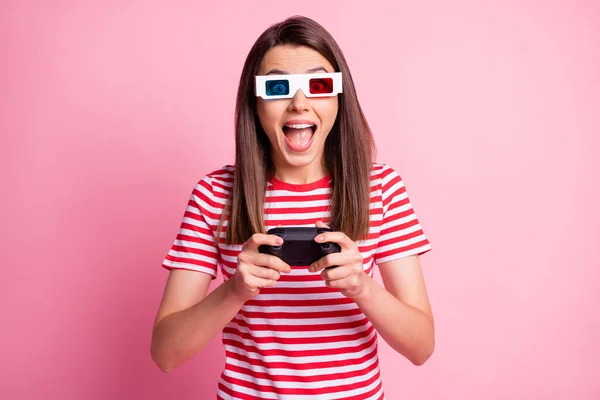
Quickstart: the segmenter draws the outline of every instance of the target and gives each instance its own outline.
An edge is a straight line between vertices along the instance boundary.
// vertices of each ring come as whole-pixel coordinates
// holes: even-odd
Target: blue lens
[[[274,96],[289,95],[289,80],[271,80],[266,82],[266,92],[267,96]]]

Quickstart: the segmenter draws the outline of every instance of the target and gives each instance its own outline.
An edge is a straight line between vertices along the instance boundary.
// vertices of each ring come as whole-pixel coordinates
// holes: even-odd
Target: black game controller
[[[309,227],[288,227],[286,228],[272,228],[266,233],[280,236],[285,241],[281,246],[259,245],[259,252],[265,254],[270,254],[278,257],[291,266],[308,266],[328,254],[341,252],[341,246],[334,242],[317,243],[313,239],[322,232],[333,232],[331,228]],[[332,268],[336,266],[331,266],[327,268]]]

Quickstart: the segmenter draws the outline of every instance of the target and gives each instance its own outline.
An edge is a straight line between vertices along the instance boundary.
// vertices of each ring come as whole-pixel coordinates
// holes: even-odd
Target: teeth
[[[315,125],[309,124],[286,124],[285,126],[290,128],[297,129],[303,129],[308,128],[313,126]]]

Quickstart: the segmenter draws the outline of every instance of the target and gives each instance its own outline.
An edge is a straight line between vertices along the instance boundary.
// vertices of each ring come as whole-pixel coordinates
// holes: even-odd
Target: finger
[[[291,272],[291,267],[286,263],[278,257],[270,254],[266,254],[256,253],[252,259],[252,263],[256,266],[272,269],[282,273],[284,272],[287,273]]]
[[[320,274],[323,280],[332,281],[344,279],[352,275],[356,270],[356,269],[350,266],[344,265],[334,268],[326,269],[322,270]]]
[[[250,250],[254,252],[258,252],[258,247],[261,245],[279,246],[283,243],[283,239],[276,235],[272,235],[259,233],[255,233],[244,243],[242,247],[242,251],[246,250]]]
[[[277,280],[266,279],[257,277],[252,275],[249,275],[244,281],[247,286],[251,288],[255,288],[272,287],[276,285],[277,281]]]
[[[256,265],[252,265],[248,267],[248,272],[252,275],[259,278],[269,280],[279,280],[281,273],[275,269],[271,268],[264,267]]]
[[[327,287],[339,289],[344,289],[350,286],[351,284],[351,280],[349,276],[343,278],[334,280],[325,280],[325,283]]]
[[[353,241],[346,235],[342,232],[337,231],[335,232],[325,232],[316,236],[315,241],[319,243],[332,242],[338,243],[341,247],[341,251],[353,250],[358,248],[355,242]]]
[[[309,269],[310,272],[317,272],[325,268],[332,266],[357,265],[357,268],[363,265],[363,260],[362,255],[355,253],[332,253],[323,257],[312,264]]]
[[[335,280],[326,280],[325,283],[327,287],[338,289],[342,291],[349,290],[351,291],[356,289],[357,284],[356,280],[354,276],[349,276],[344,278]]]
[[[316,221],[316,224],[315,224],[317,228],[330,228],[329,226],[324,223],[320,220]]]

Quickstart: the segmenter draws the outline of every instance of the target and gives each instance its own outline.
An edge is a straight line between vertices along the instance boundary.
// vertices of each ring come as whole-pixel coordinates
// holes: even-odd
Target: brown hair
[[[366,239],[369,228],[370,174],[375,153],[375,145],[372,134],[358,101],[350,71],[341,50],[331,35],[320,24],[306,17],[295,16],[269,27],[257,40],[251,49],[244,64],[237,95],[235,115],[236,143],[235,169],[232,193],[228,200],[218,228],[219,233],[225,217],[229,215],[226,233],[226,244],[237,244],[245,242],[253,233],[264,233],[264,205],[267,174],[274,174],[274,166],[271,161],[270,142],[261,125],[256,110],[254,79],[264,55],[272,48],[279,45],[307,46],[317,51],[330,62],[336,72],[342,72],[343,93],[338,95],[339,106],[336,120],[326,140],[323,157],[324,165],[331,177],[332,189],[329,226],[334,230],[343,232],[353,240]]]

